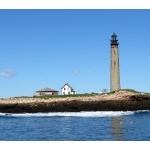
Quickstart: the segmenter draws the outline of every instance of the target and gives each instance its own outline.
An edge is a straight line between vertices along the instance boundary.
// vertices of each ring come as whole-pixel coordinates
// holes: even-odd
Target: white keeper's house
[[[67,82],[61,89],[61,94],[64,95],[76,94],[75,90],[71,87],[73,86],[70,86]]]

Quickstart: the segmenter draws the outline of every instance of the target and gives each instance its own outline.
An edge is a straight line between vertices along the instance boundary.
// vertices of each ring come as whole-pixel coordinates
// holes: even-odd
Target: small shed
[[[39,90],[35,92],[35,96],[39,96],[48,95],[58,95],[59,91],[46,87],[46,88]]]

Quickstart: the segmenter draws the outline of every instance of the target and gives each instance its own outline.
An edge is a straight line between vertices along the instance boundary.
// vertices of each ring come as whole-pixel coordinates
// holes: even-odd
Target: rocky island
[[[35,97],[29,98],[11,98],[1,99],[0,102],[0,112],[3,113],[27,113],[48,112],[70,112],[91,111],[127,111],[146,110],[150,110],[150,94],[146,94],[136,93],[128,91],[120,91],[122,90],[112,93],[108,93],[100,95],[87,96],[81,97],[80,96],[74,97],[67,97],[61,98],[63,97],[53,98],[49,98],[47,99]]]

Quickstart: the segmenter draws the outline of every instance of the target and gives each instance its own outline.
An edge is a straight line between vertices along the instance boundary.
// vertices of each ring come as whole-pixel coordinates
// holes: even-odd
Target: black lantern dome
[[[119,45],[119,43],[117,39],[117,36],[114,32],[112,36],[111,37],[111,41],[110,39],[111,43],[110,45]]]

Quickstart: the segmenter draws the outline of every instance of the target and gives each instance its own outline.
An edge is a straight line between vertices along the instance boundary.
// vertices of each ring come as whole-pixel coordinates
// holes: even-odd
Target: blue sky
[[[114,32],[117,34],[119,42],[120,63],[121,87],[134,89],[139,91],[150,92],[150,71],[149,67],[150,61],[150,10],[117,10],[111,9],[85,10],[65,10],[53,9],[45,10],[40,10],[0,10],[0,59],[1,63],[0,68],[0,97],[28,96],[32,96],[35,91],[47,87],[49,87],[60,91],[62,86],[67,82],[71,84],[78,93],[85,93],[98,92],[103,89],[110,89],[110,40],[111,36]]]

